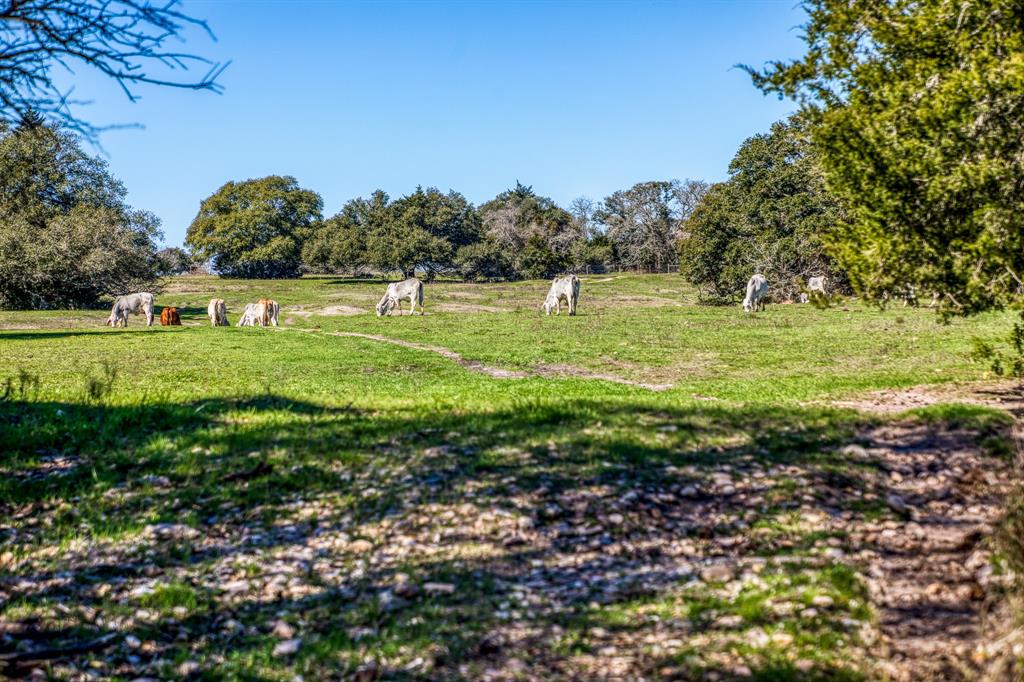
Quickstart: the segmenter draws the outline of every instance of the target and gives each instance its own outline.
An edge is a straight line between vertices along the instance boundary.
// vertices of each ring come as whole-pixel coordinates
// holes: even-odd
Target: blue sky
[[[72,76],[76,97],[94,100],[79,112],[96,124],[139,122],[144,128],[105,132],[101,140],[113,173],[127,185],[131,204],[161,217],[167,245],[179,245],[202,200],[225,182],[282,173],[324,197],[326,216],[334,213],[349,199],[382,188],[395,198],[421,185],[457,190],[478,205],[519,181],[565,205],[580,194],[596,200],[641,181],[677,178],[721,180],[739,143],[795,110],[793,104],[761,95],[735,65],[799,56],[802,13],[792,0],[725,0],[714,2],[301,2],[234,0],[184,0],[183,11],[208,20],[218,42],[191,33],[186,49],[231,64],[222,77],[223,95],[156,88],[140,88],[141,101],[131,104],[117,88],[83,69]]]

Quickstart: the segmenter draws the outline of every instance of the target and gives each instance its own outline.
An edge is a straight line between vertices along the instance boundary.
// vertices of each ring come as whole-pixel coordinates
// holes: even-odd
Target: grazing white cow
[[[266,310],[266,306],[258,303],[246,304],[242,314],[236,326],[240,327],[247,326],[265,326],[264,321],[267,315]]]
[[[129,314],[137,314],[141,312],[145,314],[148,326],[152,326],[154,317],[154,296],[147,292],[141,292],[118,297],[115,301],[106,323],[113,327],[122,326],[127,327]]]
[[[389,314],[396,305],[401,313],[401,300],[408,299],[411,307],[411,314],[415,314],[415,306],[419,304],[421,316],[423,312],[423,284],[417,279],[411,278],[403,281],[389,284],[384,295],[376,306],[376,313],[378,317]]]
[[[810,277],[807,282],[807,289],[809,293],[819,292],[824,296],[828,296],[826,288],[827,284],[827,278],[824,276],[817,276],[813,277]]]
[[[762,275],[758,273],[753,275],[748,282],[746,290],[746,295],[743,301],[743,307],[744,311],[749,312],[760,310],[764,310],[766,297],[768,292],[768,284],[766,278]]]
[[[227,318],[226,305],[224,300],[219,298],[214,298],[209,302],[208,311],[209,318],[211,322],[211,326],[229,326]]]
[[[560,312],[560,303],[564,299],[568,307],[570,316],[575,316],[579,296],[580,282],[577,275],[573,274],[563,278],[554,278],[546,298],[541,307],[549,316],[553,309],[557,316]]]

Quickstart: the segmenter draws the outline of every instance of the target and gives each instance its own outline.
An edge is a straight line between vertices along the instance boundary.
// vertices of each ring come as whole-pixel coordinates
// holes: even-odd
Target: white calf
[[[127,327],[129,314],[137,314],[142,311],[145,315],[148,327],[153,325],[154,296],[150,293],[142,292],[118,297],[115,301],[106,323],[113,327],[122,326]]]
[[[563,278],[554,278],[546,298],[541,307],[549,316],[553,309],[557,316],[560,312],[560,303],[564,299],[569,309],[569,315],[575,315],[579,296],[580,282],[576,274]]]
[[[378,317],[389,314],[396,305],[401,313],[401,300],[408,299],[411,307],[411,314],[415,313],[415,306],[419,304],[421,316],[423,312],[423,284],[414,277],[403,281],[389,284],[384,295],[376,306],[376,313]]]
[[[746,290],[746,295],[743,301],[743,307],[744,311],[749,312],[760,310],[764,310],[765,302],[768,291],[768,286],[766,278],[760,274],[754,274],[748,282]]]

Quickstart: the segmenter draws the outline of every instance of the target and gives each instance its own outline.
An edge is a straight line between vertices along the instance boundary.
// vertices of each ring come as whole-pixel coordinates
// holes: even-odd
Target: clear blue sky
[[[802,13],[792,0],[681,2],[320,2],[184,0],[183,11],[208,19],[218,41],[192,34],[186,49],[232,64],[222,76],[223,95],[153,88],[141,88],[142,101],[132,104],[114,87],[82,69],[74,75],[75,95],[95,100],[80,112],[95,123],[138,122],[146,128],[106,132],[101,139],[113,173],[127,185],[131,204],[161,217],[167,245],[180,245],[201,200],[225,182],[282,173],[324,197],[326,216],[334,213],[349,199],[382,188],[395,198],[421,185],[457,190],[478,205],[519,181],[565,205],[580,194],[597,200],[640,181],[677,178],[721,180],[739,143],[794,110],[793,104],[761,95],[735,65],[799,56]]]

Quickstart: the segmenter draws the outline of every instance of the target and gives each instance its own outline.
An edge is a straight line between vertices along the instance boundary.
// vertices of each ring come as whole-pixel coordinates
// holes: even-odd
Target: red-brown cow
[[[164,307],[161,312],[160,320],[162,326],[181,326],[181,322],[176,307]]]

